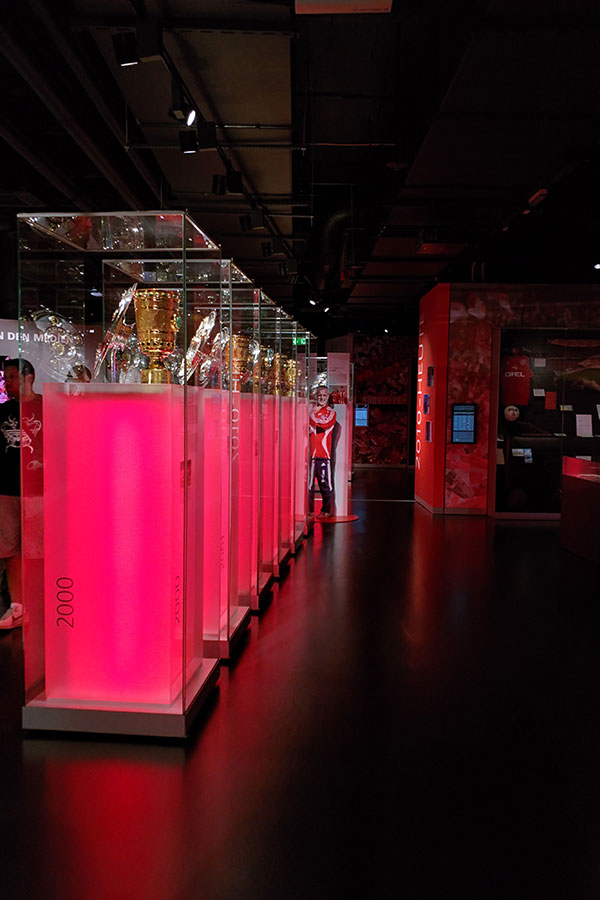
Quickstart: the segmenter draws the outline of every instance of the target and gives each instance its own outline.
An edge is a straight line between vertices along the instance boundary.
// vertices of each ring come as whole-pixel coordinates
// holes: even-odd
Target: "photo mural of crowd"
[[[355,464],[388,465],[403,465],[407,463],[408,449],[409,386],[411,360],[416,354],[415,342],[409,337],[380,336],[372,337],[357,335],[354,339],[353,355],[355,404],[368,405],[368,425],[364,427],[355,427],[353,437],[353,459]]]

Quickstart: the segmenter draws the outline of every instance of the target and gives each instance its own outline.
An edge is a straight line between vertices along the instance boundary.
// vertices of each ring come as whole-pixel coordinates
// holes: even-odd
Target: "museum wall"
[[[409,433],[411,362],[416,359],[417,347],[416,338],[404,336],[368,336],[359,334],[354,337],[353,346],[354,378],[354,403],[368,406],[368,425],[354,429],[353,446],[353,461],[355,465],[400,465],[413,464],[409,457]]]

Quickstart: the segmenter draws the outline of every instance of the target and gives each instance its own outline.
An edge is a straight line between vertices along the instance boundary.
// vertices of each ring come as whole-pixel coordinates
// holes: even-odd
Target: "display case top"
[[[163,210],[138,212],[133,211],[102,213],[27,213],[18,215],[20,251],[83,251],[87,253],[175,251],[219,254],[219,247],[184,211]]]

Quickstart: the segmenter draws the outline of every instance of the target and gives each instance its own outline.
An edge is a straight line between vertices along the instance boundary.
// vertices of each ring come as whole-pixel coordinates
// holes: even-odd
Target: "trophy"
[[[261,346],[261,352],[262,356],[261,363],[261,384],[264,393],[274,393],[276,386],[277,362],[277,355],[271,347]]]
[[[133,284],[123,292],[101,345],[97,348],[94,369],[94,378],[98,377],[108,355],[111,362],[110,368],[113,375],[113,380],[117,380],[115,373],[116,367],[115,363],[117,351],[122,351],[132,336],[134,326],[125,324],[125,317],[131,302],[136,293],[137,285]]]
[[[83,335],[70,321],[60,314],[45,307],[43,307],[29,315],[42,335],[48,350],[46,361],[49,372],[54,376],[65,377],[74,364],[82,364],[84,360],[83,345]]]
[[[282,392],[284,373],[284,357],[279,352],[275,352],[271,368],[271,380],[274,386],[274,394],[281,394]]]
[[[247,384],[256,364],[257,352],[257,342],[246,335],[240,334],[234,334],[224,350],[224,363],[227,371],[230,365],[230,354],[231,356],[231,385],[234,392],[240,392],[242,384]]]
[[[184,379],[189,380],[195,372],[201,362],[207,363],[208,356],[203,351],[206,343],[214,327],[216,320],[216,313],[213,309],[208,315],[203,318],[194,335],[184,358],[181,363],[177,373],[179,382],[183,383]]]
[[[177,291],[167,290],[141,289],[136,292],[134,300],[138,340],[141,349],[150,359],[149,367],[142,372],[142,383],[168,384],[173,382],[172,374],[165,365],[164,359],[174,351],[178,326],[178,317],[179,297]]]
[[[283,356],[281,360],[282,372],[281,377],[283,394],[287,396],[294,396],[295,392],[297,376],[297,363],[295,359]]]

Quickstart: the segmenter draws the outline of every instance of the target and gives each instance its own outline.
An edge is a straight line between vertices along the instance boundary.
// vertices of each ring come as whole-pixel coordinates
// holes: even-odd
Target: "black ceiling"
[[[321,336],[360,330],[412,330],[419,298],[438,280],[476,281],[594,282],[600,226],[600,15],[596,0],[398,0],[386,14],[297,15],[292,0],[51,0],[21,0],[0,12],[0,206],[4,212],[0,234],[2,308],[5,315],[15,311],[14,214],[24,210],[97,210],[184,208],[270,296]],[[174,77],[205,120],[217,123],[217,148],[183,156],[177,134],[183,127],[168,115]],[[116,64],[112,36],[137,30],[138,39],[162,37],[162,52],[154,59],[123,69]],[[241,172],[242,192],[213,193],[213,175]],[[246,216],[253,209],[265,214],[263,226],[249,231]],[[338,0],[338,8],[351,8],[352,1]]]

